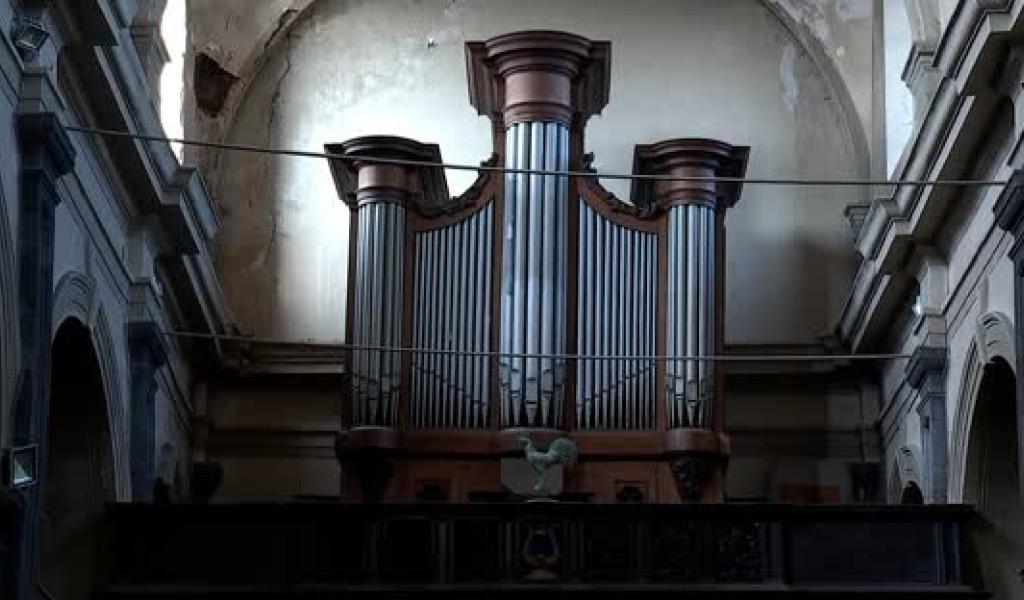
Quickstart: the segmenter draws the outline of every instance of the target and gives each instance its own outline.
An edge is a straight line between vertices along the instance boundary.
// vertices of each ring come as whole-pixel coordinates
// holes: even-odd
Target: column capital
[[[919,346],[913,352],[905,368],[906,380],[912,388],[920,390],[925,386],[929,378],[945,372],[948,351],[947,347],[925,346]]]
[[[599,114],[608,101],[610,85],[610,42],[594,41],[574,34],[556,31],[534,30],[499,35],[483,42],[476,41],[465,44],[471,103],[480,114],[507,123],[552,121],[570,125],[574,115],[580,115],[584,122],[594,114]]]
[[[735,146],[716,140],[700,138],[675,138],[654,143],[635,145],[633,173],[639,175],[656,175],[682,177],[742,177],[745,173],[749,147]],[[693,181],[658,181],[633,179],[631,197],[638,206],[658,206],[664,209],[674,204],[702,204],[721,209],[732,207],[739,200],[742,184],[736,183]]]
[[[1009,257],[1017,263],[1024,257],[1024,170],[1018,169],[1013,174],[1008,184],[1002,190],[994,205],[993,210],[998,226],[1014,236],[1014,245],[1010,248]]]
[[[154,321],[134,321],[127,324],[127,337],[129,348],[129,360],[134,364],[143,364],[155,370],[166,364],[167,353],[159,326]]]
[[[23,112],[16,115],[16,128],[20,149],[22,153],[22,170],[27,171],[37,171],[53,181],[72,170],[76,153],[68,135],[56,114],[51,112]]]
[[[361,196],[372,194],[378,198],[381,192],[394,196],[394,201],[415,209],[424,214],[435,214],[441,212],[450,199],[443,168],[434,166],[400,165],[375,162],[374,158],[408,160],[441,163],[440,148],[435,144],[425,144],[411,139],[394,136],[365,136],[338,143],[324,145],[327,153],[345,156],[350,159],[330,159],[331,169],[339,196],[353,211],[359,206]]]

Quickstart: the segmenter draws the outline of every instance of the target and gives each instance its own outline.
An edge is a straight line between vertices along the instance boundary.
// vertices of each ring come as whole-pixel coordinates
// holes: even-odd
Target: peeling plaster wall
[[[764,0],[769,4],[785,12],[800,29],[804,36],[815,41],[829,63],[841,78],[841,83],[850,96],[865,137],[869,139],[872,128],[872,73],[873,45],[871,31],[873,20],[871,0]]]
[[[278,33],[284,30],[297,15],[315,0],[186,0],[187,41],[184,65],[182,124],[186,137],[222,141],[235,109],[245,93],[248,78],[258,73],[269,51],[273,50],[279,39]],[[219,114],[210,115],[196,107],[196,93],[194,80],[196,56],[201,53],[207,55],[226,72],[243,80],[225,100],[224,107]],[[183,161],[188,164],[200,165],[208,176],[212,175],[218,156],[215,152],[195,147],[185,147]]]
[[[867,157],[855,141],[870,119],[871,17],[850,1],[826,2],[821,24],[808,16],[813,27],[828,33],[828,48],[840,71],[860,82],[842,91],[855,101],[857,114],[848,114],[820,69],[821,62],[767,4],[750,0],[696,1],[640,0],[627,5],[609,0],[564,2],[553,12],[550,1],[526,0],[519,2],[431,0],[321,2],[284,18],[300,21],[285,34],[251,22],[263,18],[276,23],[274,10],[246,2],[200,2],[190,1],[191,53],[202,47],[228,72],[239,76],[237,110],[226,130],[227,141],[312,150],[359,135],[389,133],[440,144],[445,161],[474,164],[490,154],[490,125],[467,104],[463,42],[523,28],[558,28],[613,42],[612,93],[607,110],[588,127],[587,150],[595,153],[598,170],[629,172],[634,144],[681,136],[709,136],[752,147],[750,176],[837,177],[866,175]],[[225,214],[218,261],[228,299],[242,329],[261,336],[337,340],[343,336],[348,213],[336,196],[326,163],[317,160],[223,153],[209,179]],[[843,207],[862,198],[861,190],[746,186],[742,203],[728,216],[727,338],[730,343],[805,343],[827,335],[846,295],[853,267],[852,235],[843,217]],[[272,37],[271,52],[249,85],[240,56],[261,34]],[[471,176],[449,173],[453,193],[463,190]],[[266,2],[279,10],[305,2]],[[609,181],[608,186],[625,198],[626,186]]]

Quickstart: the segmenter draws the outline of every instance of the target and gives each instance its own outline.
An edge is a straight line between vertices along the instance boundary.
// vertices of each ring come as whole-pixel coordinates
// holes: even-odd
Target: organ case
[[[610,194],[593,175],[570,177],[560,173],[589,170],[589,158],[582,154],[585,122],[607,103],[610,45],[559,32],[521,32],[466,45],[472,104],[493,122],[495,155],[486,164],[513,169],[503,174],[482,169],[475,184],[459,198],[449,198],[442,168],[418,163],[440,163],[438,147],[402,138],[374,136],[327,146],[336,185],[352,211],[348,319],[350,384],[339,450],[350,500],[412,499],[429,484],[444,490],[450,500],[466,500],[472,492],[498,492],[500,458],[520,452],[514,438],[525,428],[543,443],[557,435],[571,435],[580,447],[581,463],[566,482],[567,489],[610,501],[624,484],[642,487],[649,501],[719,501],[728,445],[723,429],[722,369],[702,358],[722,353],[724,213],[739,197],[740,185],[707,178],[743,176],[748,149],[706,139],[675,139],[635,147],[634,173],[679,177],[677,181],[634,180],[629,203]],[[405,159],[405,165],[377,162],[387,158]]]

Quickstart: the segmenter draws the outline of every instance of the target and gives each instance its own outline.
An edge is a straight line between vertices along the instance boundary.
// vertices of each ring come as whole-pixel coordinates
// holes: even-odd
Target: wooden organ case
[[[482,171],[468,192],[450,199],[442,168],[415,164],[441,162],[438,146],[395,137],[373,136],[327,145],[328,152],[349,157],[330,161],[339,194],[352,210],[347,318],[349,383],[338,450],[343,472],[343,499],[353,501],[470,500],[475,493],[501,492],[500,458],[522,455],[517,436],[527,429],[540,447],[561,434],[574,439],[580,462],[566,473],[564,491],[590,495],[596,501],[721,502],[729,448],[724,429],[723,367],[713,361],[675,358],[722,354],[724,304],[724,213],[740,196],[738,183],[634,179],[630,202],[619,201],[594,178],[545,175],[529,171],[589,171],[589,159],[583,154],[585,122],[604,108],[609,96],[610,44],[560,32],[524,31],[466,44],[470,103],[493,123],[494,154],[487,163],[521,171]],[[674,139],[635,147],[634,174],[686,177],[743,177],[748,149],[708,139]],[[404,159],[408,164],[374,162],[374,158]]]

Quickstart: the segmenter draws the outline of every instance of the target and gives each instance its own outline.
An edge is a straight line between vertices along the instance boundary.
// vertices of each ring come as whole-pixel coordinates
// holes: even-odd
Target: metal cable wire
[[[623,180],[680,181],[711,183],[735,183],[749,185],[836,186],[859,186],[986,187],[1000,187],[1011,185],[1011,180],[980,180],[946,179],[929,180],[819,179],[741,177],[713,176],[680,176],[608,173],[589,171],[555,170],[511,168],[496,166],[459,164],[410,159],[373,157],[266,147],[252,145],[209,142],[199,140],[133,133],[129,131],[66,125],[65,129],[79,133],[109,137],[125,138],[146,141],[171,143],[222,150],[356,162],[438,168],[467,171],[530,175],[545,175],[567,177]]]
[[[626,360],[667,362],[672,361],[723,362],[819,362],[865,360],[894,360],[911,358],[911,354],[901,353],[794,355],[749,355],[743,354],[694,356],[690,355],[593,355],[546,353],[513,353],[493,351],[472,351],[406,347],[396,347],[309,341],[276,339],[222,334],[215,334],[174,330],[161,332],[167,337],[204,339],[243,342],[259,344],[310,347],[324,347],[344,350],[477,357],[518,358],[542,358],[564,360],[624,361]]]

